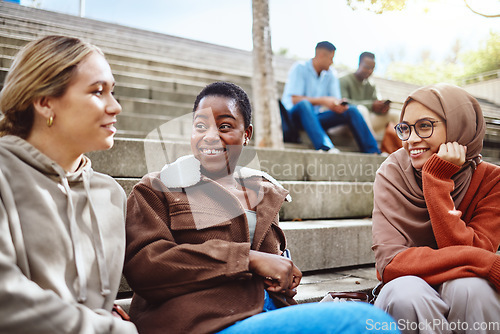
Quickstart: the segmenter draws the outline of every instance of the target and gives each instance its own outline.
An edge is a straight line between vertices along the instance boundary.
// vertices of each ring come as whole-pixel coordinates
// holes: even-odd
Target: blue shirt
[[[282,97],[282,104],[289,110],[293,107],[292,96],[295,95],[299,96],[316,97],[331,96],[341,99],[341,93],[339,81],[337,76],[333,69],[325,70],[322,71],[319,76],[313,66],[312,59],[309,60],[295,63],[292,67],[288,75],[288,79],[285,85]],[[319,112],[320,107],[319,105],[315,107],[316,112]]]

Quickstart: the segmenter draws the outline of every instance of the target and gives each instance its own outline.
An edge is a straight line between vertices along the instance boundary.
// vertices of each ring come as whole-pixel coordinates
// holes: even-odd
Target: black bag
[[[280,100],[278,100],[279,105],[282,124],[283,138],[283,142],[294,143],[300,143],[302,142],[300,138],[299,131],[293,123],[286,108],[284,106]]]

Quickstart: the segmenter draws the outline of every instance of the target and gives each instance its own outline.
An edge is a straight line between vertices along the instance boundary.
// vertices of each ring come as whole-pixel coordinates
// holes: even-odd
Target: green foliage
[[[500,70],[500,33],[496,32],[490,31],[490,36],[477,51],[460,52],[461,46],[459,39],[452,48],[452,55],[445,61],[438,62],[430,59],[430,51],[423,51],[420,63],[416,64],[407,64],[400,62],[394,62],[390,64],[386,72],[386,77],[395,80],[424,85],[439,82],[447,82],[459,84],[471,77],[488,72],[494,71],[494,77],[496,77],[496,71]],[[386,11],[399,11],[406,8],[407,3],[417,1],[421,4],[426,3],[439,2],[439,0],[346,0],[347,4],[354,10],[362,9],[374,12],[380,14]],[[473,12],[479,15],[490,18],[499,17],[496,13],[480,13],[472,9],[466,0],[462,3]],[[425,12],[433,10],[430,8],[425,8]]]
[[[463,67],[457,64],[451,63],[437,62],[428,59],[418,64],[407,64],[399,62],[392,63],[388,68],[386,75],[389,79],[411,83],[415,84],[424,85],[441,82],[445,82],[458,84],[463,74]]]
[[[484,42],[484,46],[478,50],[459,53],[457,58],[460,62],[446,61],[439,62],[431,60],[427,57],[422,56],[423,60],[417,64],[407,64],[400,62],[393,62],[387,69],[386,76],[390,79],[417,84],[424,85],[439,82],[445,82],[454,83],[459,85],[472,76],[476,76],[487,72],[500,70],[500,33],[491,31],[488,39]]]
[[[289,54],[289,49],[287,48],[282,47],[276,52],[274,52],[274,54],[284,56],[288,56]]]
[[[406,0],[346,0],[348,5],[354,10],[363,9],[371,11],[380,14],[385,11],[389,11],[400,10],[404,9],[406,5]]]
[[[25,4],[29,7],[37,8],[41,8],[41,0],[30,0],[31,3]]]
[[[362,9],[374,12],[378,14],[381,14],[386,11],[393,11],[397,10],[399,11],[405,8],[408,2],[412,0],[346,0],[347,5],[354,10]],[[496,13],[486,13],[477,11],[469,5],[468,0],[463,0],[463,4],[470,10],[474,13],[481,16],[489,18],[496,18],[500,17],[500,14]],[[438,2],[440,0],[413,0],[422,3]],[[423,9],[428,13],[429,8]]]
[[[500,33],[491,31],[490,32],[489,38],[483,42],[483,46],[479,50],[466,52],[460,55],[460,59],[463,63],[465,67],[465,76],[471,76],[490,71],[500,70]]]

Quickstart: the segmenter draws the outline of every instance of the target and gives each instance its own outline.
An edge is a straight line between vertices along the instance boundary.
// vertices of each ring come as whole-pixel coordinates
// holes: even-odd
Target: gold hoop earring
[[[53,120],[54,120],[53,116],[50,116],[47,120],[47,126],[50,127],[53,125]]]

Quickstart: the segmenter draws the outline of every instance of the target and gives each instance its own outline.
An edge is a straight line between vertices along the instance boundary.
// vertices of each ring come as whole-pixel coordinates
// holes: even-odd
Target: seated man
[[[399,121],[399,112],[390,110],[390,100],[382,101],[379,97],[374,83],[367,79],[372,75],[375,65],[375,55],[370,52],[364,52],[360,55],[358,69],[353,73],[348,74],[340,78],[341,93],[344,98],[348,99],[350,103],[357,105],[358,109],[362,114],[368,126],[374,134],[378,134],[383,135],[385,129],[389,131],[385,134],[393,137],[390,141],[395,143],[394,147],[387,153],[392,153],[392,150],[402,147],[401,142],[396,136],[393,128]]]
[[[307,133],[316,149],[332,152],[340,152],[334,146],[326,131],[330,128],[344,124],[349,126],[361,151],[365,153],[380,153],[375,140],[362,115],[356,107],[348,104],[341,97],[339,81],[336,75],[331,68],[336,48],[332,43],[324,41],[317,44],[314,58],[303,62],[297,62],[291,69],[283,92],[282,103],[287,110],[293,127],[289,127],[283,121],[284,138],[290,140],[299,136],[297,129],[304,129]]]

